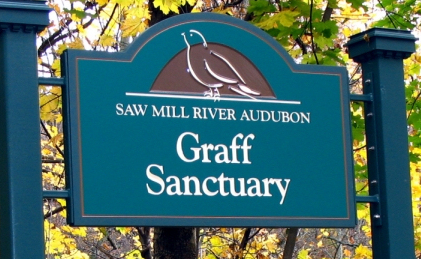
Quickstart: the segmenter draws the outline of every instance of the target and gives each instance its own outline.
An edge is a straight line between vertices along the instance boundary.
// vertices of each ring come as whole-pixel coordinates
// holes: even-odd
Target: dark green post
[[[365,107],[369,180],[370,186],[370,195],[378,196],[379,202],[371,205],[372,240],[373,254],[373,259],[406,259],[415,258],[410,179],[405,94],[403,67],[403,59],[408,58],[415,50],[415,37],[408,31],[375,28],[353,36],[348,43],[349,56],[362,65],[364,93],[372,96],[372,102],[366,102]]]
[[[48,23],[48,15],[49,9],[44,2],[30,1],[0,1],[0,258],[9,259],[26,259],[30,258],[39,259],[44,258],[43,214],[40,143],[39,105],[37,66],[36,33],[43,29]]]

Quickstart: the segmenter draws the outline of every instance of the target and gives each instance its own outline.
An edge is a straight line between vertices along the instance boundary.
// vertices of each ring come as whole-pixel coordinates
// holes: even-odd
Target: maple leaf
[[[68,44],[68,47],[74,49],[85,49],[83,42],[81,38],[74,38],[76,39],[72,42]]]
[[[108,4],[109,0],[96,0],[97,3],[101,6]]]
[[[154,0],[153,4],[155,8],[160,8],[164,14],[168,14],[171,11],[175,13],[179,13],[178,8],[177,2],[172,0]]]
[[[256,0],[254,1],[250,1],[250,6],[248,7],[248,11],[249,13],[253,13],[256,15],[262,15],[266,13],[271,13],[276,11],[276,9],[274,5],[270,4],[270,2],[265,0]]]
[[[277,14],[277,17],[279,21],[279,23],[286,27],[288,27],[292,26],[295,21],[295,17],[299,15],[301,13],[297,11],[286,10]]]
[[[124,21],[121,27],[122,33],[122,37],[136,36],[139,33],[143,32],[147,27],[147,20],[143,18],[135,17],[136,18],[127,19]]]
[[[105,34],[101,36],[99,42],[102,46],[113,46],[116,42],[115,38],[109,35],[105,35]]]
[[[127,7],[133,4],[134,1],[132,0],[113,0],[122,7],[125,8],[123,7]]]
[[[187,0],[187,2],[190,6],[194,6],[196,4],[197,0]]]
[[[355,259],[365,259],[372,258],[372,250],[367,247],[360,244],[355,250]]]

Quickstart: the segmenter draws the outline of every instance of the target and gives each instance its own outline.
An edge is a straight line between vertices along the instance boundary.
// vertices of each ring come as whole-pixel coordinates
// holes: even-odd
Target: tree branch
[[[51,141],[52,137],[45,125],[43,121],[41,119],[40,121],[41,127],[42,127],[44,131],[47,135],[47,136]],[[64,156],[64,152],[56,145],[54,145],[54,146],[61,155],[63,158]]]
[[[380,0],[378,0],[378,2],[380,5],[384,10],[386,14],[386,15],[396,30],[396,28],[397,28],[393,20],[389,14],[389,13],[384,6]]]
[[[244,1],[242,0],[236,0],[236,1],[229,3],[225,4],[224,8],[225,7],[233,7],[238,5],[242,3]]]
[[[117,2],[114,7],[111,14],[109,19],[108,20],[106,24],[102,30],[99,36],[98,41],[98,43],[100,39],[103,35],[111,22],[111,20],[112,20],[115,13],[119,5]],[[96,50],[97,46],[96,47],[95,45],[94,50]]]
[[[240,254],[236,254],[235,257],[235,259],[239,259],[241,254],[241,257],[243,257],[243,252],[245,249],[247,245],[251,231],[251,228],[246,228],[246,229],[241,242],[239,248],[239,250]]]
[[[57,208],[44,214],[44,220],[45,220],[54,215],[61,212],[66,209],[66,206],[61,206]]]
[[[310,0],[310,13],[309,22],[311,37],[311,45],[314,57],[315,57],[316,63],[317,64],[319,64],[318,58],[316,52],[316,47],[315,47],[313,31],[312,20],[313,17],[312,16],[313,12],[314,0]]]
[[[325,22],[330,20],[331,18],[331,16],[333,12],[333,8],[330,7],[329,4],[327,5],[322,18],[322,22]]]
[[[43,41],[38,49],[38,55],[39,57],[43,53],[49,48],[55,44],[59,41],[68,37],[74,33],[79,31],[78,30],[78,29],[69,30],[67,33],[60,35],[63,32],[64,28],[67,28],[73,20],[69,19],[68,19],[66,23],[66,26],[61,27],[47,39]],[[91,18],[89,21],[82,25],[84,29],[91,25],[94,20],[91,16]]]

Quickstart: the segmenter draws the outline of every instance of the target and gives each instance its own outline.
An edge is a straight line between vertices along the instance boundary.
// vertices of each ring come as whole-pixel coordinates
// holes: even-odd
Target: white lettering
[[[123,104],[119,103],[117,104],[116,105],[116,114],[119,115],[123,115],[124,110],[123,109]]]
[[[209,196],[213,196],[217,195],[219,191],[215,191],[213,192],[209,191],[207,184],[207,183],[210,179],[213,183],[216,183],[218,181],[217,178],[213,177],[209,177],[205,178],[202,184],[202,188],[204,193],[205,193],[205,195]]]
[[[192,195],[192,193],[190,191],[190,182],[193,181],[195,187],[195,191],[194,195],[197,196],[201,196],[202,194],[200,191],[200,183],[198,178],[194,176],[192,177],[187,176],[182,178],[182,179],[184,182],[185,189],[184,194],[185,195]]]
[[[176,195],[181,196],[200,196],[204,195],[210,197],[218,195],[225,197],[227,196],[240,197],[273,197],[272,191],[278,190],[281,198],[279,203],[280,205],[284,204],[291,180],[289,179],[281,179],[267,178],[260,180],[256,178],[248,178],[250,179],[228,177],[222,172],[218,178],[211,176],[204,179],[203,182],[198,178],[194,176],[187,176],[183,177],[181,182],[179,177],[173,175],[166,177],[165,181],[157,175],[151,172],[156,167],[163,176],[164,170],[163,166],[155,164],[152,164],[147,167],[146,172],[147,178],[154,183],[159,185],[158,189],[151,188],[150,183],[146,183],[147,192],[152,195],[160,195],[164,193],[170,196]],[[209,187],[210,182],[213,184],[212,192]],[[275,185],[277,188],[270,188]],[[262,194],[262,185],[264,190]],[[194,193],[191,188],[194,187]]]
[[[165,182],[158,176],[151,173],[151,168],[154,167],[158,168],[160,170],[161,174],[164,174],[164,170],[162,165],[152,164],[148,166],[146,170],[146,174],[148,178],[149,179],[158,184],[159,184],[161,188],[160,191],[156,192],[152,190],[149,186],[149,184],[147,184],[147,188],[148,192],[149,193],[153,195],[159,195],[163,193],[165,188]]]
[[[280,192],[282,198],[281,199],[280,204],[282,205],[284,201],[288,188],[290,181],[290,179],[284,179],[284,180],[286,183],[285,188],[282,184],[282,179],[273,179],[275,182]]]
[[[154,104],[153,106],[152,104],[153,112],[152,116],[155,117],[165,117],[165,109],[164,111],[165,106],[160,107],[159,111]]]
[[[183,195],[183,193],[181,191],[180,181],[178,177],[174,176],[169,176],[168,178],[167,176],[166,182],[169,183],[170,183],[172,179],[175,182],[167,186],[166,191],[168,195]]]
[[[184,136],[188,135],[193,137],[196,141],[196,143],[199,143],[199,136],[200,135],[189,132],[183,132],[179,137],[177,141],[176,148],[178,156],[185,162],[192,162],[197,161],[200,157],[200,148],[190,148],[190,150],[192,150],[194,154],[194,156],[192,159],[188,159],[185,155],[183,151],[182,141],[183,141]]]
[[[185,162],[194,162],[202,158],[201,163],[212,163],[212,156],[214,156],[214,161],[217,163],[232,163],[237,164],[241,162],[239,162],[237,152],[240,147],[243,151],[243,161],[240,163],[246,164],[251,164],[249,157],[249,151],[253,147],[249,144],[249,140],[253,140],[256,136],[254,134],[250,134],[245,137],[241,146],[237,144],[237,139],[243,139],[244,135],[242,133],[238,133],[233,139],[230,147],[232,160],[230,160],[229,155],[229,150],[227,146],[223,144],[219,144],[215,145],[206,143],[199,146],[201,147],[190,147],[194,154],[193,158],[187,158],[184,152],[183,146],[184,136],[192,136],[198,145],[200,143],[200,139],[199,135],[191,132],[184,132],[179,136],[177,140],[176,147],[177,153],[181,160]]]

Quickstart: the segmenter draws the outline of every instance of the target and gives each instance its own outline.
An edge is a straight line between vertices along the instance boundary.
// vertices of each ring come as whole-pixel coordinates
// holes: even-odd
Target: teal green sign
[[[104,53],[70,50],[64,54],[66,134],[66,158],[71,192],[69,222],[75,225],[204,226],[297,227],[353,227],[356,221],[354,195],[347,73],[345,68],[297,65],[282,47],[268,35],[248,23],[227,16],[214,14],[190,14],[168,19],[147,30],[124,53]]]

